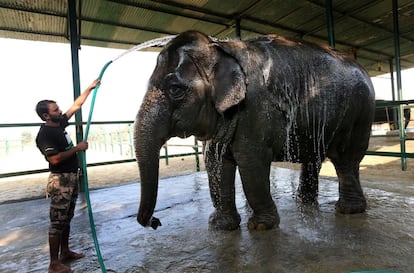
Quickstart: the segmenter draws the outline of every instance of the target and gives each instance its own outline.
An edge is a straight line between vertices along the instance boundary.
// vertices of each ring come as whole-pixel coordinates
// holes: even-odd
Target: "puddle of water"
[[[107,189],[92,191],[91,196],[101,250],[108,272],[290,272],[312,272],[325,273],[370,270],[382,270],[406,272],[414,272],[414,261],[412,257],[414,242],[413,198],[396,192],[365,188],[368,202],[367,213],[351,215],[335,214],[334,209],[338,187],[336,179],[321,179],[320,188],[319,206],[302,206],[293,199],[299,177],[298,172],[284,169],[272,168],[272,193],[279,210],[281,222],[279,227],[265,232],[249,231],[246,226],[250,211],[241,188],[241,182],[237,177],[237,206],[242,219],[241,229],[230,232],[217,231],[209,229],[208,218],[213,209],[209,196],[207,176],[204,172],[167,179],[160,181],[159,196],[155,214],[164,224],[156,230],[142,228],[136,221],[140,185],[136,184]],[[31,214],[31,208],[37,211],[47,211],[47,205],[44,200],[37,200],[0,207],[0,217],[6,220],[6,230],[0,231],[0,240],[18,230],[27,237],[23,240],[16,239],[0,249],[0,272],[45,272],[48,263],[47,232],[48,220],[36,221],[36,213]],[[78,209],[73,223],[71,244],[87,254],[87,258],[74,262],[71,267],[77,272],[100,272],[89,230],[86,209]],[[11,217],[11,212],[21,216]],[[27,228],[24,223],[34,223]]]

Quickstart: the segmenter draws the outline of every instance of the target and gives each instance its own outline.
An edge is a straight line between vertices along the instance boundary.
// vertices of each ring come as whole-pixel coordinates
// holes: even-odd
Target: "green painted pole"
[[[76,14],[76,0],[68,0],[69,25],[70,29],[70,36],[72,55],[73,84],[74,86],[74,94],[75,100],[80,94],[79,60],[78,54],[79,40],[77,31]],[[87,172],[86,155],[85,151],[80,153],[81,167],[84,184],[81,184],[81,191],[85,191],[85,195],[87,203],[90,225],[99,264],[103,273],[107,273],[100,250],[97,238],[89,194]],[[81,109],[75,113],[76,135],[77,143],[87,139],[91,117],[91,113],[88,121],[88,126],[85,134],[85,138],[83,137],[82,116]],[[95,87],[91,108],[93,108],[96,92],[99,86]],[[109,64],[109,62],[104,68],[100,76],[101,77],[104,71]]]
[[[389,64],[391,85],[392,101],[395,101],[396,99],[395,95],[395,91],[394,74],[393,61],[394,60],[390,59]],[[398,123],[398,115],[397,111],[392,111],[392,117],[394,126],[395,125]],[[392,108],[393,110],[396,108]]]
[[[395,95],[395,90],[394,73],[394,68],[393,59],[390,59],[389,62],[390,77],[391,83],[391,90],[392,100],[394,101],[396,100]]]
[[[69,36],[71,48],[72,71],[73,91],[74,99],[80,96],[80,83],[79,60],[78,52],[79,46],[79,41],[77,29],[76,14],[76,0],[68,0],[68,7],[69,29]],[[81,142],[83,138],[82,115],[82,109],[78,109],[80,110],[75,113],[75,121],[76,139],[77,143]],[[80,191],[83,192],[84,190],[82,183],[80,186]],[[86,169],[81,169],[82,174],[86,173]],[[81,164],[82,160],[80,157],[79,161]]]
[[[395,58],[396,68],[397,90],[397,97],[400,102],[403,99],[402,94],[401,69],[400,58],[399,25],[398,14],[398,0],[392,0],[393,18],[394,38]],[[404,172],[407,168],[407,162],[405,154],[406,153],[405,140],[405,126],[403,118],[404,117],[403,110],[403,105],[400,105],[398,109],[398,119],[400,140],[401,160],[401,165]]]

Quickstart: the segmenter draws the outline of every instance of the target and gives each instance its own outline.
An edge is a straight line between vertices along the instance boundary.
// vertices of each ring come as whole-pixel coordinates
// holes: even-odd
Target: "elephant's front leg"
[[[242,156],[242,162],[238,165],[245,195],[249,204],[253,211],[253,215],[248,222],[248,229],[264,230],[272,228],[279,225],[280,220],[276,206],[271,196],[269,176],[270,174],[270,160],[267,162],[263,162],[263,157],[267,154],[259,151],[246,157]]]
[[[210,193],[215,211],[210,216],[209,222],[212,227],[222,230],[234,230],[238,228],[241,220],[235,204],[235,178],[236,166],[234,161],[226,149],[226,145],[218,144],[211,144],[205,146],[205,162],[209,181]]]

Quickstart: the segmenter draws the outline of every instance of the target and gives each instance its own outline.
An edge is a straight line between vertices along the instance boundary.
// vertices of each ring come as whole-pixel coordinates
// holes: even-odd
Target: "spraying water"
[[[176,37],[178,35],[170,35],[164,37],[153,39],[137,45],[124,52],[114,59],[111,61],[113,62],[126,55],[131,52],[136,51],[147,48],[157,46],[163,46]],[[210,39],[215,42],[222,41],[229,41],[229,39],[220,39],[213,37],[209,36]]]
[[[163,46],[177,36],[175,35],[169,35],[171,36],[167,36],[160,38],[150,40],[135,46],[132,48],[124,52],[114,59],[111,61],[113,62],[117,60],[127,54],[131,52],[136,51],[150,47],[159,46]]]

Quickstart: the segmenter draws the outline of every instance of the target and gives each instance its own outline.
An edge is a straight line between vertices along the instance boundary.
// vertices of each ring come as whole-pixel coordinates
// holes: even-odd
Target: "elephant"
[[[193,29],[179,34],[166,44],[158,55],[156,65],[148,83],[147,90],[135,120],[134,131],[134,144],[141,180],[141,196],[137,219],[142,226],[156,228],[162,223],[153,216],[157,198],[159,171],[159,155],[162,145],[171,137],[185,138],[193,135],[203,143],[203,153],[209,184],[210,195],[214,209],[208,220],[211,228],[221,230],[234,230],[240,228],[241,217],[236,208],[235,195],[235,176],[238,169],[245,197],[253,213],[246,223],[249,230],[267,230],[278,226],[280,222],[278,211],[270,191],[270,170],[272,162],[285,161],[301,164],[299,184],[296,194],[297,202],[317,205],[319,172],[323,161],[329,158],[336,168],[339,184],[339,198],[335,205],[336,212],[348,214],[365,212],[367,204],[359,179],[359,167],[368,147],[375,106],[375,92],[368,73],[354,60],[336,50],[309,42],[272,35],[263,36],[246,40],[234,40],[220,41]]]

